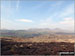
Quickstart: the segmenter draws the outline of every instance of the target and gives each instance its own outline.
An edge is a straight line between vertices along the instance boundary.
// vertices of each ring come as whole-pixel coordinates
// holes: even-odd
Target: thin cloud
[[[71,26],[69,25],[74,25],[74,19],[70,18],[64,18],[64,20],[59,23],[61,24],[68,25]]]
[[[61,25],[61,28],[64,28],[69,30],[74,31],[74,19],[72,18],[63,18],[65,19],[61,21],[57,24]]]
[[[52,7],[56,7],[56,6],[60,7],[64,2],[65,1],[55,1],[56,3],[51,5]]]
[[[16,7],[16,11],[19,7],[20,0],[17,0]]]
[[[25,22],[30,23],[34,21],[27,19],[19,19],[16,21]]]
[[[68,6],[63,8],[65,9],[61,8],[64,10],[54,12],[51,16],[52,18],[56,18],[55,17],[59,19],[62,18],[72,15],[74,15],[74,4],[69,4],[71,5],[66,5]],[[59,9],[61,7],[59,4]],[[55,8],[52,9],[55,10]],[[61,5],[62,5],[62,4],[61,3]]]
[[[48,3],[49,2],[41,2],[41,3],[34,6],[31,8],[34,10],[42,8],[44,5]]]
[[[50,18],[45,20],[42,20],[42,23],[41,21],[39,26],[42,28],[58,28],[65,29],[70,31],[74,31],[74,19],[72,18],[66,17],[68,18],[65,18],[61,21],[57,22],[53,22],[55,21]]]
[[[69,15],[74,14],[74,4],[69,5],[68,7],[64,8],[64,10],[60,13],[59,17],[64,17]]]

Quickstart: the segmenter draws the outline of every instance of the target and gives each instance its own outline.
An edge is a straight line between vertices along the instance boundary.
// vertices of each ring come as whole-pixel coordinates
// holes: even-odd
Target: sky
[[[33,1],[21,0],[1,0],[1,7],[0,5],[1,9],[1,29],[15,29],[15,30],[19,29],[23,29],[36,28],[48,28],[53,29],[58,28],[68,30],[74,31],[74,0],[58,0],[54,1],[56,0],[52,1],[53,0],[49,1],[45,1],[45,0],[44,1],[40,0],[42,1],[36,0],[38,1],[31,0]]]

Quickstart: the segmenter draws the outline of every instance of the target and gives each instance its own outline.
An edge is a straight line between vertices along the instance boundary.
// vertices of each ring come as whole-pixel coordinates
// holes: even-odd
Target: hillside
[[[37,29],[33,30],[29,29],[31,30],[2,30],[0,31],[1,33],[0,37],[1,45],[1,54],[4,55],[59,55],[60,52],[74,52],[74,47],[75,37],[74,33],[60,32],[62,31],[58,32],[60,31],[56,32],[52,31],[48,29],[49,30],[38,30],[40,29],[36,30]]]
[[[25,40],[24,39],[20,39],[14,38],[15,39],[9,38],[1,38],[1,55],[59,55],[60,52],[74,52],[74,43],[62,42],[25,42]],[[18,41],[13,41],[16,39]],[[24,41],[23,42],[23,40],[24,40]]]
[[[20,37],[0,37],[3,38],[12,39],[13,41],[22,42],[68,42],[72,43],[75,42],[75,35],[60,35],[52,34],[54,35],[50,34],[52,35],[43,35],[32,37],[27,38],[27,37],[22,38]]]
[[[0,34],[1,32],[0,36],[5,37],[25,37],[23,38],[28,37],[33,37],[43,35],[54,35],[52,34],[56,35],[54,34],[63,35],[75,35],[75,33],[74,32],[66,31],[68,30],[56,29],[34,29],[22,30],[6,30],[2,29],[4,30],[0,30]]]

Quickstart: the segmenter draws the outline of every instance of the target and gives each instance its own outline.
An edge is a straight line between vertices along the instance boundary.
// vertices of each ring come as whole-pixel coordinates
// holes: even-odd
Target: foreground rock
[[[74,43],[62,42],[37,42],[39,43],[35,42],[18,42],[11,40],[13,39],[2,38],[1,41],[1,54],[4,55],[59,55],[59,52],[63,52],[61,51],[68,52],[74,52]]]

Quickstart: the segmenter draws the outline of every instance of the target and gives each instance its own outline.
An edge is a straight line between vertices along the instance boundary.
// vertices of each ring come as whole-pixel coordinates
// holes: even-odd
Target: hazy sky
[[[10,1],[6,0],[8,1],[1,1],[1,28],[4,29],[21,29],[36,28],[52,28],[50,29],[55,28],[60,28],[70,30],[74,30],[74,0],[69,0],[71,1],[65,0],[67,1],[63,0],[59,1],[60,0],[54,1],[37,1],[39,0],[35,1],[29,1],[25,0],[27,1],[23,0],[12,0],[14,1],[8,0]]]

